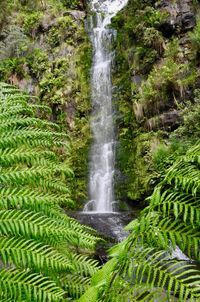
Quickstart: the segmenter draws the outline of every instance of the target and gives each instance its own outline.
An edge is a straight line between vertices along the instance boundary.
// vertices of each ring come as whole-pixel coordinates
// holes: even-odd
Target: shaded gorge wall
[[[115,99],[118,112],[117,118],[118,136],[116,186],[117,199],[126,200],[133,204],[140,202],[151,193],[154,186],[162,176],[163,172],[178,154],[184,154],[186,144],[191,144],[198,139],[199,133],[195,124],[200,122],[199,107],[199,36],[199,25],[198,16],[199,6],[198,2],[188,0],[182,1],[141,1],[129,0],[128,5],[113,20],[113,26],[118,30],[117,41],[114,47],[116,51],[113,79],[113,84],[115,88]]]

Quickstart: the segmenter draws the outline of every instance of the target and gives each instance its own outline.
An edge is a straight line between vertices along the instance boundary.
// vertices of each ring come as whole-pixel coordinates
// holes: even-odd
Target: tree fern
[[[66,292],[57,286],[55,282],[50,281],[48,278],[43,276],[39,274],[29,272],[21,271],[14,269],[9,270],[0,270],[0,298],[7,299],[11,299],[14,301],[25,301],[30,302],[34,301],[43,302],[49,302],[68,301],[64,299]]]
[[[68,301],[68,298],[77,298],[87,289],[90,282],[90,277],[95,274],[98,268],[98,263],[84,255],[93,251],[96,243],[99,239],[94,231],[88,227],[82,226],[75,220],[67,216],[60,206],[71,207],[74,203],[70,197],[70,191],[67,184],[69,180],[75,176],[67,164],[69,151],[68,135],[58,132],[58,126],[48,121],[42,120],[36,116],[42,110],[49,111],[48,107],[35,104],[37,100],[9,85],[0,82],[0,188],[0,258],[1,262],[0,277],[0,301],[29,301],[33,302]]]
[[[125,229],[131,232],[128,238],[110,250],[112,259],[99,271],[92,278],[92,285],[80,299],[79,302],[94,301],[110,302],[119,301],[178,301],[183,302],[190,301],[195,302],[200,301],[200,273],[199,266],[195,264],[200,261],[200,185],[200,169],[199,165],[200,161],[200,143],[188,150],[187,154],[177,159],[173,166],[169,168],[161,183],[157,185],[151,197],[148,198],[149,206],[143,210],[139,218],[131,222]],[[190,261],[176,259],[174,252],[177,246],[192,260]]]
[[[0,250],[1,259],[6,266],[10,265],[10,263],[14,263],[18,267],[20,266],[24,268],[29,267],[35,270],[39,271],[43,270],[46,271],[51,270],[54,272],[59,272],[67,271],[65,272],[76,271],[73,265],[68,258],[58,252],[50,246],[41,244],[42,243],[35,240],[28,240],[23,238],[15,237],[1,237]]]

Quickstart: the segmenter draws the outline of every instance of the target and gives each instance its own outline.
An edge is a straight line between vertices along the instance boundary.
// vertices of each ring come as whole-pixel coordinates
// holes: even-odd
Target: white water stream
[[[128,0],[90,0],[91,9],[94,13],[89,22],[91,39],[93,47],[93,64],[91,74],[91,84],[93,111],[91,126],[93,134],[93,144],[91,150],[89,188],[90,200],[86,205],[84,209],[85,212],[96,212],[98,213],[113,212],[114,210],[113,206],[114,202],[113,183],[115,154],[115,138],[113,118],[112,93],[111,71],[111,67],[113,55],[112,48],[112,42],[115,35],[115,30],[107,28],[111,23],[111,19],[127,4]]]

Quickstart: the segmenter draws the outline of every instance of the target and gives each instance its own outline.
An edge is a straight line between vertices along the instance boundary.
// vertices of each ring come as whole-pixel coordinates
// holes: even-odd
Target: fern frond
[[[28,187],[24,186],[23,187],[23,188],[16,187],[10,188],[2,188],[0,191],[0,199],[4,201],[0,205],[0,207],[5,208],[13,207],[17,207],[21,206],[23,209],[23,205],[26,207],[29,202],[30,206],[34,205],[34,203],[39,205],[39,202],[41,205],[41,211],[43,207],[43,204],[47,204],[49,202],[50,205],[53,209],[57,205],[61,203],[70,204],[68,205],[73,206],[73,201],[65,194],[63,195],[59,193],[61,192],[51,193],[42,193],[42,191],[37,189],[34,190]]]
[[[165,292],[164,289],[152,287],[150,285],[148,286],[144,284],[140,285],[136,285],[130,286],[130,283],[127,282],[127,283],[120,279],[117,283],[115,279],[115,281],[114,288],[109,293],[108,297],[103,298],[101,302],[109,302],[107,301],[114,302],[128,301],[135,302],[147,302],[145,301],[152,302],[158,301],[161,302],[167,302],[169,301]]]
[[[2,237],[0,243],[0,256],[3,262],[6,266],[13,263],[17,267],[22,267],[24,268],[29,267],[38,271],[45,270],[48,274],[49,271],[62,272],[69,272],[74,271],[73,263],[70,262],[68,258],[63,255],[59,253],[50,246],[44,245],[43,244],[33,240],[27,240],[23,238],[17,237]]]
[[[13,105],[9,108],[0,108],[0,118],[1,124],[3,121],[7,121],[10,117],[14,117],[16,118],[24,116],[32,116],[34,115],[33,111],[30,107],[26,106],[26,102],[25,101],[24,106],[22,104],[18,105],[11,104]]]
[[[61,146],[66,145],[66,141],[64,139],[68,138],[67,137],[66,135],[55,132],[41,130],[28,128],[29,129],[27,129],[8,131],[0,136],[0,148],[15,148],[23,144],[34,147],[41,146],[48,147],[57,146]]]
[[[59,126],[52,123],[48,121],[42,120],[38,118],[30,117],[18,117],[18,119],[17,120],[15,115],[13,118],[7,118],[5,122],[5,120],[0,122],[0,133],[7,131],[11,129],[20,129],[28,127],[34,128],[33,127],[37,128],[42,129],[54,128],[59,129]]]
[[[132,254],[132,258],[131,265],[128,272],[129,277],[133,276],[138,284],[143,283],[149,284],[162,288],[167,288],[169,294],[173,289],[173,296],[177,295],[180,301],[185,301],[189,298],[194,299],[200,299],[200,274],[194,265],[189,264],[184,261],[178,261],[171,259],[169,255],[167,255],[165,251],[161,251],[157,252],[155,250],[149,249],[141,249],[135,250]]]
[[[200,242],[199,228],[200,214],[200,143],[187,152],[185,156],[180,156],[170,169],[169,168],[164,178],[156,187],[152,196],[148,198],[149,205],[146,209],[142,211],[140,217],[129,224],[126,229],[132,232],[127,239],[111,249],[111,260],[93,276],[91,286],[79,300],[81,302],[86,302],[145,301],[176,301],[185,302],[189,301],[193,302],[200,301],[200,271],[198,265],[193,264],[173,258],[175,254],[171,253],[177,246],[191,258],[200,261],[200,254],[199,250]]]
[[[98,271],[99,267],[98,268],[99,264],[98,261],[90,259],[87,257],[83,255],[73,254],[71,254],[70,257],[71,260],[74,264],[76,268],[76,271],[82,276],[92,276]]]
[[[171,251],[178,246],[190,257],[199,260],[200,256],[199,250],[198,248],[200,244],[199,230],[186,224],[182,221],[177,219],[175,220],[168,218],[170,217],[162,218],[158,213],[154,212],[150,212],[148,215],[144,216],[138,221],[137,225],[133,226],[132,231],[133,232],[130,238],[131,245],[135,244],[136,245],[140,243],[144,245],[147,244],[147,245],[157,247]]]
[[[67,290],[70,294],[72,296],[76,299],[80,298],[80,297],[88,288],[90,284],[90,278],[83,277],[75,275],[76,276],[71,277],[70,275],[69,278],[66,278],[63,283],[65,284],[66,292]]]
[[[99,294],[98,296],[98,289],[95,287],[90,287],[81,297],[78,301],[79,302],[99,302],[100,300],[98,298]]]
[[[158,209],[165,217],[169,217],[170,215],[174,215],[175,218],[182,218],[185,223],[189,223],[193,226],[198,226],[200,222],[200,196],[198,195],[194,196],[184,192],[170,190],[166,190],[162,193],[160,190],[160,197],[156,200],[155,196],[156,192],[155,190],[152,196],[151,205],[151,206]]]
[[[1,186],[0,195],[0,256],[1,260],[0,283],[0,301],[24,302],[67,301],[78,297],[87,289],[90,277],[94,275],[98,269],[98,262],[81,255],[84,253],[91,254],[94,250],[96,244],[99,239],[91,228],[83,226],[73,219],[68,217],[59,205],[71,206],[73,203],[70,197],[70,191],[66,182],[69,177],[73,177],[73,172],[65,163],[66,156],[65,151],[69,152],[68,143],[68,135],[55,131],[59,127],[50,122],[42,120],[37,117],[42,109],[49,111],[50,107],[33,104],[29,104],[28,101],[33,102],[38,99],[21,92],[9,85],[0,83],[0,161],[1,167],[0,182]]]
[[[42,150],[38,148],[33,149],[27,147],[26,149],[23,145],[23,147],[16,149],[9,148],[7,149],[0,149],[0,163],[2,166],[6,166],[8,167],[16,164],[21,163],[28,165],[36,165],[34,164],[40,165],[45,161],[45,165],[47,163],[45,160],[47,159],[50,160],[48,163],[54,162],[58,164],[59,164],[59,162],[56,157],[55,153],[49,150]]]
[[[190,165],[192,164],[180,160],[169,169],[165,177],[164,181],[169,184],[175,186],[175,188],[181,188],[181,190],[183,190],[188,193],[191,191],[192,195],[196,195],[197,191],[199,194],[200,190],[200,170],[194,165]]]
[[[8,270],[0,270],[0,298],[7,299],[12,299],[15,301],[23,301],[24,299],[28,302],[52,302],[67,301],[63,299],[66,293],[66,292],[57,286],[56,286],[55,282],[50,281],[48,278],[38,274],[34,274],[29,271],[22,271],[14,269]]]
[[[14,236],[19,235],[23,236],[27,238],[39,238],[48,244],[55,246],[58,246],[61,242],[65,242],[74,246],[91,249],[93,249],[95,244],[95,237],[86,233],[83,229],[78,232],[71,228],[66,229],[66,227],[60,224],[55,220],[47,217],[39,213],[35,213],[30,211],[10,210],[0,210],[0,234],[5,235],[9,235]]]
[[[29,104],[29,108],[30,108],[36,113],[37,111],[42,112],[40,111],[47,113],[47,114],[51,114],[52,112],[51,108],[50,107],[46,105],[41,105],[37,103],[35,104],[30,103],[32,104]]]
[[[14,185],[15,184],[19,186],[30,185],[34,186],[38,186],[45,187],[47,191],[48,189],[62,192],[64,194],[69,194],[69,190],[66,186],[66,184],[57,177],[56,177],[51,168],[51,166],[47,168],[48,167],[43,167],[35,166],[37,167],[26,168],[18,170],[18,169],[13,171],[13,169],[12,168],[5,173],[2,172],[0,176],[0,182],[2,186]],[[71,171],[72,170],[68,169],[65,172],[68,176]]]

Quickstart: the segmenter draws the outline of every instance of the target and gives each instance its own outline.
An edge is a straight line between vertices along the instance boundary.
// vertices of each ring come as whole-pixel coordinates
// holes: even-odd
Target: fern
[[[83,302],[89,301],[92,302],[99,301],[104,302],[127,301],[178,301],[182,302],[191,301],[193,302],[200,301],[200,275],[199,266],[192,262],[176,259],[173,252],[177,246],[188,256],[193,260],[200,262],[200,254],[199,250],[200,244],[200,175],[200,143],[188,150],[187,154],[180,157],[168,170],[162,181],[156,187],[151,197],[148,198],[149,204],[141,213],[140,217],[129,224],[125,229],[131,232],[128,238],[110,250],[110,254],[112,258],[105,266],[92,277],[92,285],[78,301]]]
[[[42,275],[29,272],[21,271],[14,269],[9,270],[0,270],[0,298],[7,299],[12,299],[15,301],[23,301],[23,300],[31,302],[35,301],[39,302],[44,302],[46,301],[51,302],[66,301],[63,296],[67,293],[60,288],[56,286],[55,282],[50,281],[48,278],[42,276]]]
[[[49,111],[48,107],[35,104],[36,98],[29,96],[10,85],[0,83],[0,163],[1,167],[0,180],[0,257],[1,261],[0,280],[0,301],[10,301],[17,302],[28,301],[35,302],[66,301],[78,298],[89,287],[91,277],[99,270],[97,261],[90,259],[81,253],[91,253],[94,249],[96,243],[99,239],[91,228],[80,225],[77,221],[67,216],[60,206],[71,207],[74,203],[70,197],[70,191],[67,184],[69,179],[74,177],[73,172],[67,165],[67,155],[69,154],[68,135],[58,132],[58,126],[48,121],[43,120],[37,117],[37,111],[42,110]]]
[[[10,263],[14,263],[18,267],[20,266],[24,268],[30,267],[39,271],[43,270],[47,271],[50,270],[59,272],[67,271],[67,272],[75,270],[72,263],[70,262],[68,258],[54,250],[51,246],[43,245],[40,242],[32,240],[27,240],[23,238],[15,237],[2,237],[0,245],[0,253],[2,261],[5,265],[9,265]]]

